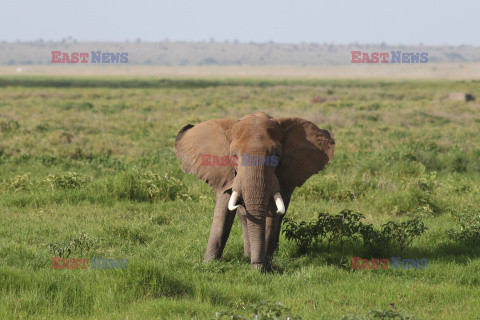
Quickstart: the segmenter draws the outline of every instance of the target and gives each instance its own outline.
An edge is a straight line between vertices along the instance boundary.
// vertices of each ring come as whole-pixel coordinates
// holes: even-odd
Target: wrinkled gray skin
[[[177,136],[175,145],[177,156],[182,162],[182,171],[195,174],[208,183],[216,192],[217,200],[204,262],[221,258],[236,213],[242,224],[244,240],[244,255],[251,258],[251,266],[265,270],[270,269],[273,255],[278,246],[281,224],[284,215],[277,213],[280,207],[274,198],[275,194],[280,193],[286,211],[289,204],[291,195],[295,188],[300,186],[312,175],[317,173],[333,158],[335,143],[331,132],[320,129],[312,122],[298,118],[284,118],[274,119],[261,111],[253,115],[248,115],[239,120],[226,119],[210,120],[194,126],[188,125],[181,129]],[[253,165],[242,163],[243,155],[253,155],[262,157],[275,156],[279,157],[278,165]],[[223,166],[210,166],[202,165],[202,157],[205,153],[220,159],[224,156],[238,156],[238,164],[233,161]],[[238,199],[231,199],[238,208],[229,211],[229,201],[233,194],[238,195]]]

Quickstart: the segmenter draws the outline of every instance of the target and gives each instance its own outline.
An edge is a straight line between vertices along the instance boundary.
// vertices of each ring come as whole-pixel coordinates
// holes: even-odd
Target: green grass
[[[475,319],[480,301],[480,248],[452,241],[447,235],[447,230],[460,228],[457,217],[478,212],[480,196],[480,104],[476,102],[463,103],[443,100],[448,92],[465,91],[480,97],[478,82],[452,81],[384,81],[242,80],[96,79],[2,77],[0,81],[0,301],[0,318],[189,319],[211,319],[221,310],[245,315],[247,305],[268,300],[279,302],[304,319],[340,319],[346,315],[363,315],[374,309],[389,309],[391,304],[421,319]],[[275,117],[296,116],[310,120],[335,133],[336,157],[323,172],[313,177],[293,195],[288,217],[296,221],[314,219],[318,212],[337,213],[346,208],[363,213],[368,222],[378,226],[388,220],[403,221],[413,216],[421,217],[429,230],[401,252],[396,249],[381,257],[428,258],[428,268],[424,270],[349,270],[350,257],[367,255],[368,251],[355,243],[302,253],[282,236],[279,250],[274,259],[275,273],[264,274],[252,269],[244,257],[240,223],[236,220],[221,262],[202,263],[215,203],[213,190],[193,176],[182,173],[173,148],[175,137],[180,127],[214,118],[237,118],[261,110]],[[83,233],[95,239],[94,247],[82,256],[129,260],[125,270],[52,270],[50,244],[62,243]],[[317,95],[337,97],[341,100],[312,105],[309,100]],[[80,252],[73,252],[69,258],[80,258]]]

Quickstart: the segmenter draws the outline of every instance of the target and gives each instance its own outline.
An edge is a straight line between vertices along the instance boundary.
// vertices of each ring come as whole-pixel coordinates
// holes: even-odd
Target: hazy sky
[[[201,41],[213,38],[217,41],[231,40],[264,42],[269,41],[292,43],[296,42],[371,43],[403,44],[450,45],[468,44],[480,47],[480,0],[456,0],[452,1],[438,0],[362,0],[350,1],[334,0],[324,1],[302,0],[293,1],[283,0],[268,1],[260,0],[199,0],[195,1],[173,0],[148,1],[144,0],[125,1],[121,0],[82,0],[78,1],[56,0],[0,0],[0,40],[6,41],[48,40],[59,40],[71,36],[80,41],[119,41],[141,39],[145,41],[177,40],[188,41]]]

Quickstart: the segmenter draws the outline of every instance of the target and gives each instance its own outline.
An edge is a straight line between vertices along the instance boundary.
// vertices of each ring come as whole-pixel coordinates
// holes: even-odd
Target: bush
[[[383,250],[389,247],[391,243],[391,239],[383,232],[374,228],[372,224],[362,224],[359,231],[361,235],[363,242],[364,246],[374,250]]]
[[[313,221],[296,223],[290,219],[285,218],[285,226],[283,232],[288,240],[292,240],[296,242],[299,247],[300,251],[304,252],[310,247],[323,242],[323,239],[326,239],[328,249],[332,243],[337,242],[342,246],[347,240],[354,240],[360,235],[359,232],[363,224],[359,221],[364,218],[364,216],[351,210],[344,210],[336,215],[331,215],[327,213],[319,213],[316,221]]]
[[[391,239],[391,242],[396,242],[400,247],[402,252],[406,245],[410,245],[413,240],[417,237],[424,233],[427,229],[422,221],[417,218],[413,219],[400,223],[398,222],[390,221],[383,225],[381,232],[386,238]]]
[[[364,225],[359,221],[365,217],[362,214],[356,213],[351,210],[342,210],[339,215],[334,215],[322,214],[323,218],[319,219],[320,224],[318,228],[321,229],[323,225],[323,235],[324,233],[329,247],[332,242],[337,241],[343,246],[344,242],[350,240],[354,241],[362,225]]]
[[[415,239],[427,230],[423,222],[416,218],[403,222],[398,222],[390,221],[386,223],[378,230],[374,228],[372,224],[367,224],[361,221],[364,216],[351,210],[342,210],[340,214],[334,215],[323,213],[319,213],[317,220],[297,223],[285,217],[285,226],[283,232],[288,240],[295,241],[300,251],[305,252],[310,248],[318,244],[322,244],[325,238],[328,249],[332,243],[338,242],[342,248],[346,241],[355,241],[362,239],[364,246],[374,249],[383,248],[393,245],[398,245],[401,251]]]

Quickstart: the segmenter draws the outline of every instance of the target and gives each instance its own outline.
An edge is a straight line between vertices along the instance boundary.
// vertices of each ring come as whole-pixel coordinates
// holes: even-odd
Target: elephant
[[[175,143],[176,155],[182,161],[182,172],[194,174],[213,188],[216,193],[216,203],[206,251],[204,258],[205,262],[221,259],[236,213],[242,225],[245,257],[250,257],[251,264],[254,268],[266,271],[271,269],[272,258],[278,246],[282,220],[290,202],[291,196],[295,188],[302,186],[307,179],[321,170],[333,159],[335,144],[333,133],[319,128],[310,121],[295,117],[274,119],[263,111],[245,116],[239,120],[227,119],[213,119],[194,125],[188,124],[179,131]]]

